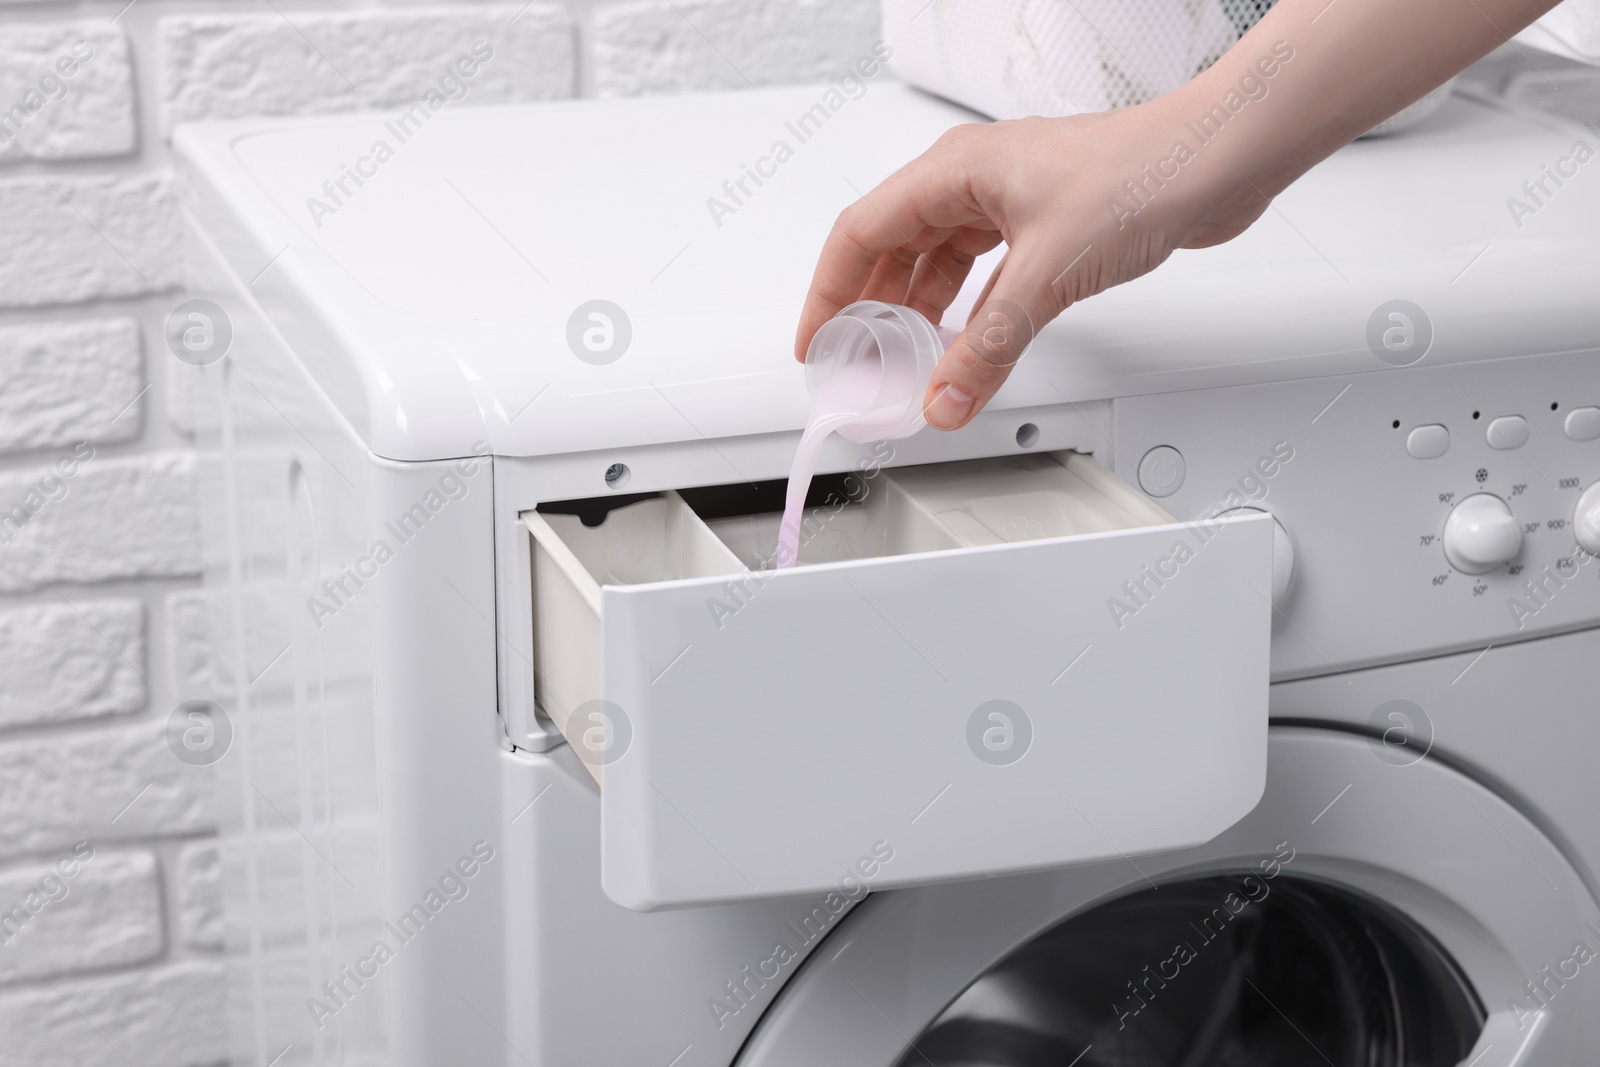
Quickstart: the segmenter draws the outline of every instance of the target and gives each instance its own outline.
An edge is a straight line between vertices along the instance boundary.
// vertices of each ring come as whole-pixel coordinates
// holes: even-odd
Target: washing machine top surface
[[[483,441],[498,455],[539,455],[790,430],[803,426],[807,393],[791,352],[795,322],[821,243],[838,211],[971,113],[899,84],[883,83],[852,97],[826,85],[683,97],[481,108],[453,104],[366,115],[188,125],[175,132],[191,214],[336,406],[375,453],[404,461],[463,455]],[[1439,114],[1400,136],[1352,144],[1283,193],[1249,233],[1220,248],[1178,252],[1159,271],[1077,306],[1045,329],[994,404],[1006,408],[1386,369],[1395,362],[1449,363],[1600,346],[1600,310],[1592,291],[1600,270],[1600,198],[1579,179],[1530,198],[1524,183],[1578,167],[1573,148],[1583,131],[1537,113],[1458,95]],[[1381,359],[1373,342],[1393,323],[1382,309],[1398,299],[1422,308],[1426,343]],[[995,259],[980,261],[949,319],[963,315]]]

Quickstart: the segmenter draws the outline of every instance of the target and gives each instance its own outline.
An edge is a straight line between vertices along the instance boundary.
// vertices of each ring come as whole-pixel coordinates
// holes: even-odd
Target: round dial
[[[1515,558],[1521,549],[1522,534],[1520,525],[1506,502],[1491,494],[1483,493],[1466,497],[1456,505],[1446,521],[1443,533],[1444,550],[1448,561],[1456,570],[1469,574],[1484,574]]]
[[[1600,554],[1600,481],[1589,486],[1581,495],[1575,510],[1573,523],[1575,539],[1580,547],[1592,554]]]

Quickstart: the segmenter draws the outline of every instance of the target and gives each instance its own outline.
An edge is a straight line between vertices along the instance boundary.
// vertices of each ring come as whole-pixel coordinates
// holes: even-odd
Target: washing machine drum
[[[1464,1061],[1483,1025],[1484,1013],[1471,990],[1434,940],[1389,909],[1343,890],[1308,880],[1209,877],[1134,893],[1061,924],[1018,950],[967,989],[908,1049],[897,1067],[934,1063],[946,1067],[1266,1067],[1315,1062],[1341,1067],[1442,1067]]]
[[[741,1050],[737,1067],[1430,1067],[1562,1067],[1600,1063],[1600,983],[1583,970],[1600,962],[1600,906],[1563,853],[1538,827],[1493,791],[1433,757],[1396,760],[1380,738],[1295,726],[1273,727],[1262,803],[1237,825],[1200,847],[1047,871],[873,894],[841,921],[784,987]]]

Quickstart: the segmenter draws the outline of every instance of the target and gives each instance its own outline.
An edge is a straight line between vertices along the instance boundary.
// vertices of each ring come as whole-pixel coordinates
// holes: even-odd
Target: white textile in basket
[[[882,0],[884,35],[893,50],[891,66],[903,80],[997,119],[1037,115],[1055,116],[1113,109],[1140,103],[1173,90],[1215,62],[1272,6],[1273,0]],[[1600,0],[1567,0],[1518,36],[1517,41],[1600,66]]]
[[[898,76],[915,85],[996,118],[1070,114],[1119,108],[1146,101],[1181,86],[1227,51],[1270,5],[1270,0],[883,0],[884,36],[894,50],[891,65]]]
[[[1600,66],[1600,0],[1566,0],[1517,36],[1516,40],[1565,57],[1592,65]]]

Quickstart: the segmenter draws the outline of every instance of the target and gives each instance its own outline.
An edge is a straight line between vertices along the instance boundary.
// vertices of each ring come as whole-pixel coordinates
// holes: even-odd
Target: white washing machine
[[[1354,144],[1308,174],[1248,234],[1076,307],[1043,332],[995,402],[963,431],[827,452],[800,567],[775,573],[764,565],[806,400],[791,333],[819,244],[836,212],[966,113],[901,86],[876,82],[855,96],[824,87],[513,108],[200,125],[176,132],[186,183],[198,363],[206,363],[205,531],[231,748],[217,765],[224,807],[234,1063],[674,1067],[809,1065],[1574,1065],[1600,1060],[1600,726],[1592,665],[1599,659],[1600,199],[1573,154],[1579,126],[1467,94],[1405,136]],[[1506,206],[1553,170],[1531,215]]]

